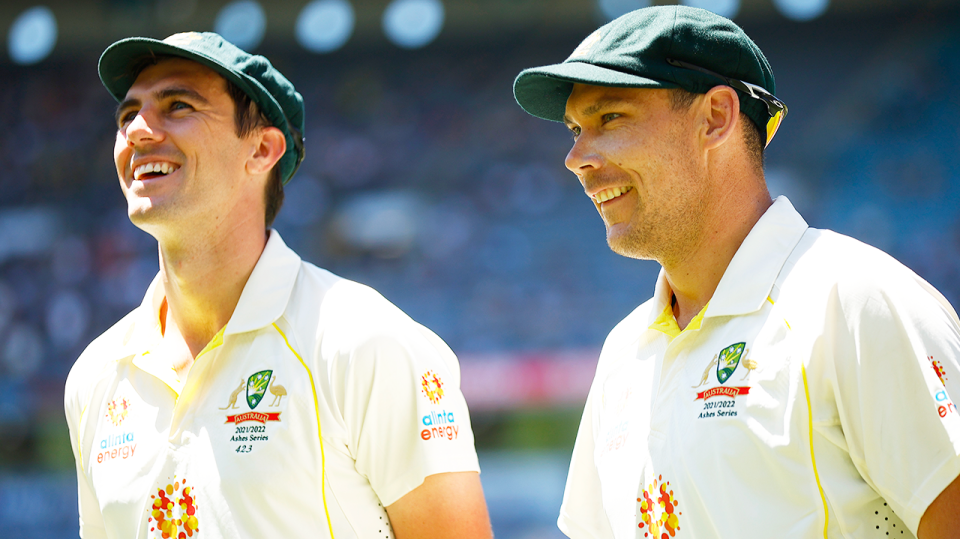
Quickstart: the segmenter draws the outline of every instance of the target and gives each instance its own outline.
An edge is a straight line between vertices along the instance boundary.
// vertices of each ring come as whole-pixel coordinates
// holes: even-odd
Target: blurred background
[[[76,479],[62,406],[64,380],[73,362],[89,341],[139,303],[158,266],[155,240],[130,225],[112,163],[114,103],[97,79],[96,63],[101,51],[116,39],[139,34],[159,38],[184,30],[216,30],[246,50],[267,55],[306,98],[306,161],[290,185],[275,227],[304,258],[343,276],[372,285],[415,319],[436,331],[462,357],[463,389],[471,408],[493,527],[499,539],[561,537],[555,522],[580,413],[605,333],[651,294],[659,265],[620,258],[607,250],[601,220],[562,160],[572,141],[562,125],[530,118],[514,103],[510,85],[524,67],[559,62],[595,27],[631,9],[674,1],[626,0],[148,0],[5,0],[0,7],[0,31],[7,32],[0,59],[0,532],[3,537],[76,538]],[[960,298],[960,96],[960,0],[683,0],[733,18],[765,50],[790,113],[767,154],[767,176],[772,194],[786,194],[812,226],[835,229],[882,248],[926,278],[956,305]]]

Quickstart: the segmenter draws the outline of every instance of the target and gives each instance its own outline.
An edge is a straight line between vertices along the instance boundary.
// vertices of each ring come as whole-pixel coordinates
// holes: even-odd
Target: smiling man
[[[627,257],[656,260],[663,266],[653,296],[615,327],[605,342],[578,433],[558,525],[571,538],[801,538],[960,537],[960,415],[954,404],[960,396],[960,322],[949,303],[925,281],[884,253],[837,233],[810,228],[785,197],[771,200],[763,177],[763,153],[788,110],[775,96],[773,72],[761,51],[733,22],[703,10],[668,5],[631,12],[592,33],[564,63],[524,70],[513,86],[518,103],[533,116],[565,123],[575,138],[565,164],[576,175],[604,221],[609,247]]]
[[[93,342],[78,360],[67,379],[65,407],[77,467],[82,538],[284,537],[387,538],[491,538],[467,408],[459,388],[459,367],[454,354],[436,335],[410,319],[376,292],[303,262],[270,227],[283,199],[283,187],[303,160],[303,101],[290,82],[263,57],[247,54],[215,34],[185,33],[162,40],[131,38],[110,45],[100,59],[100,78],[118,102],[115,163],[131,221],[158,240],[160,270],[140,306]]]

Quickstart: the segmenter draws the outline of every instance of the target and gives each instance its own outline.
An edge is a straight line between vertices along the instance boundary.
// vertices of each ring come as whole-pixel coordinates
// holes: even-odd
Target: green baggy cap
[[[265,57],[245,52],[215,33],[186,32],[172,35],[161,41],[143,37],[128,38],[115,42],[104,51],[99,60],[99,75],[103,84],[118,102],[123,100],[144,66],[143,59],[162,55],[179,57],[195,61],[214,70],[245,92],[259,108],[270,122],[284,133],[288,145],[278,164],[282,181],[285,185],[294,175],[304,156],[303,141],[304,115],[303,100],[292,84]]]
[[[575,83],[603,86],[649,88],[682,88],[693,93],[705,93],[711,88],[725,83],[714,75],[669,63],[668,59],[694,65],[726,77],[757,85],[771,94],[775,94],[775,81],[770,65],[757,45],[734,22],[706,10],[684,6],[655,6],[630,12],[601,27],[587,37],[563,63],[527,69],[520,73],[514,83],[514,95],[520,106],[533,116],[554,121],[563,121],[566,102]],[[772,116],[764,102],[753,98],[737,88],[743,112],[763,130]]]

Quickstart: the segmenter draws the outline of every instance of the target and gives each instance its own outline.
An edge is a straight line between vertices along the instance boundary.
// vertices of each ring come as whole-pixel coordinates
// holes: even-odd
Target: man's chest
[[[119,370],[117,379],[99,403],[90,455],[84,460],[105,517],[124,523],[123,532],[159,530],[158,526],[175,526],[187,533],[192,525],[228,530],[237,524],[232,509],[241,506],[251,511],[290,498],[291,507],[300,504],[296,492],[313,499],[319,492],[322,458],[320,447],[320,404],[314,391],[315,384],[304,363],[282,342],[262,337],[225,344],[199,357],[179,395],[163,381],[133,364]]]
[[[691,521],[709,513],[707,506],[732,494],[731,485],[769,484],[785,470],[804,470],[810,461],[803,442],[808,418],[802,378],[803,344],[798,342],[787,323],[768,309],[764,316],[739,317],[723,324],[706,323],[697,331],[685,332],[671,340],[660,336],[629,352],[635,356],[620,362],[604,377],[600,410],[595,411],[595,460],[610,521],[650,532],[674,532],[686,522],[688,530],[700,527]]]

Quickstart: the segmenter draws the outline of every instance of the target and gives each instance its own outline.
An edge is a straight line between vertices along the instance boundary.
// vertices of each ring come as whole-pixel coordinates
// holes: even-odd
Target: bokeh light
[[[774,5],[785,17],[798,21],[808,21],[816,18],[820,16],[826,11],[829,6],[829,0],[773,0]]]
[[[687,6],[704,9],[725,17],[732,19],[737,15],[740,9],[740,0],[682,0],[682,4]]]
[[[8,48],[11,59],[18,64],[25,65],[34,64],[46,58],[52,51],[57,41],[58,31],[56,19],[53,13],[48,7],[38,6],[26,10],[17,17],[11,26],[8,37]]]
[[[305,6],[298,16],[295,30],[297,42],[309,51],[319,53],[327,53],[341,48],[349,39],[353,33],[355,22],[355,16],[353,8],[350,2],[346,0],[314,0]]]
[[[422,47],[433,41],[442,29],[445,15],[443,4],[438,0],[393,0],[388,6],[384,13],[382,21],[383,29],[390,41],[403,48],[414,49]]]
[[[598,8],[603,17],[608,20],[612,20],[634,10],[650,6],[652,0],[598,0]]]
[[[214,30],[224,38],[243,50],[250,51],[259,46],[263,39],[266,27],[266,17],[263,9],[259,3],[254,0],[238,0],[223,7],[218,14],[214,23]]]

